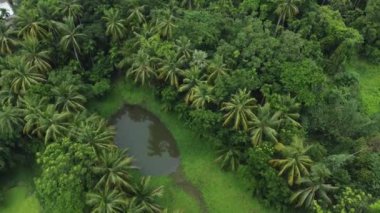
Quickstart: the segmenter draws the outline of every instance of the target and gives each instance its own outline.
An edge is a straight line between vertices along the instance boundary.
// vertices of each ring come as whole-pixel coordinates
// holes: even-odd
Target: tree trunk
[[[77,60],[81,68],[83,69],[83,68],[80,61],[78,54],[75,47],[72,49],[74,49],[74,53]]]
[[[275,36],[277,34],[278,28],[281,22],[282,16],[282,14],[281,14],[278,19],[275,32]]]

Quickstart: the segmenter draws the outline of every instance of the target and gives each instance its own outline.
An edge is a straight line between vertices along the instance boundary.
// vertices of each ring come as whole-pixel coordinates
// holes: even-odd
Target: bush
[[[255,148],[251,148],[248,153],[248,163],[245,169],[246,176],[249,180],[253,180],[254,196],[257,196],[261,198],[267,206],[271,206],[283,212],[289,211],[289,199],[291,195],[291,191],[288,186],[287,182],[282,178],[278,176],[277,171],[271,167],[268,163],[271,158],[272,160],[273,151],[273,147],[264,144]]]

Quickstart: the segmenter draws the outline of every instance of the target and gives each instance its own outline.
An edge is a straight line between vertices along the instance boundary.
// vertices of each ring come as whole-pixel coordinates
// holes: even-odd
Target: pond
[[[179,156],[179,152],[173,137],[166,127],[161,122],[158,118],[148,111],[138,106],[132,105],[126,105],[123,109],[116,114],[113,123],[117,129],[117,133],[115,138],[115,142],[121,149],[128,148],[128,153],[135,158],[135,166],[139,167],[143,175],[167,175],[175,172],[180,163]]]

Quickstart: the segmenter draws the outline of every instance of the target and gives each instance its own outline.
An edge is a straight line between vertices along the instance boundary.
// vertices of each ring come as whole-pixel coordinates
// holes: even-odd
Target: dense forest
[[[106,117],[99,114],[94,106],[96,102],[104,101],[115,85],[126,84],[137,89],[142,87],[153,92],[163,112],[173,114],[197,136],[193,141],[211,141],[214,148],[215,162],[226,175],[233,173],[244,182],[252,197],[273,212],[356,212],[380,212],[380,114],[367,112],[364,106],[357,73],[349,72],[346,64],[361,60],[380,68],[380,0],[24,0],[11,2],[15,12],[14,16],[1,9],[0,32],[0,171],[2,177],[20,165],[36,168],[33,187],[43,212],[66,212],[188,212],[187,209],[170,209],[158,200],[165,196],[165,186],[152,183],[151,178],[140,174],[127,150],[120,149],[114,144],[115,130]],[[4,187],[0,186],[0,201],[5,198]]]

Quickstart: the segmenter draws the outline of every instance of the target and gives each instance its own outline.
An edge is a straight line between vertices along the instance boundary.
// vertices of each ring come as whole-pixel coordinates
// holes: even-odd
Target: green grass
[[[360,92],[361,96],[366,112],[370,115],[380,111],[380,65],[371,64],[363,60],[356,59],[349,63],[347,67],[348,71],[352,72],[357,73],[359,77],[360,87]]]
[[[175,114],[162,111],[160,102],[154,98],[153,91],[148,88],[141,88],[129,83],[125,83],[120,81],[114,85],[112,90],[104,99],[91,103],[93,109],[94,109],[102,115],[108,117],[112,115],[126,103],[140,105],[152,112],[163,122],[173,135],[179,148],[181,156],[181,164],[186,177],[194,185],[200,190],[203,195],[205,201],[209,212],[215,212],[219,213],[228,212],[252,212],[259,213],[272,212],[265,208],[256,200],[252,196],[251,190],[247,188],[248,185],[243,183],[241,178],[237,177],[235,174],[222,171],[214,161],[215,157],[214,150],[210,141],[201,140],[181,122]],[[194,207],[194,203],[180,190],[169,179],[163,178],[161,183],[165,184],[169,197],[163,204],[175,209],[181,208],[187,212],[200,212]]]
[[[169,212],[173,212],[175,210],[182,210],[187,213],[193,213],[200,212],[200,209],[196,201],[189,195],[176,185],[175,185],[170,177],[166,176],[154,176],[156,177],[152,177],[152,184],[156,185],[156,186],[160,185],[164,185],[165,186],[164,191],[164,195],[159,201],[160,204],[166,208],[168,208]]]
[[[38,200],[33,193],[32,183],[32,179],[33,175],[25,169],[19,169],[15,175],[12,175],[12,182],[17,183],[12,187],[5,191],[4,197],[4,201],[0,204],[0,213],[37,213],[41,212],[40,204],[39,204]],[[4,185],[10,185],[8,183]]]

